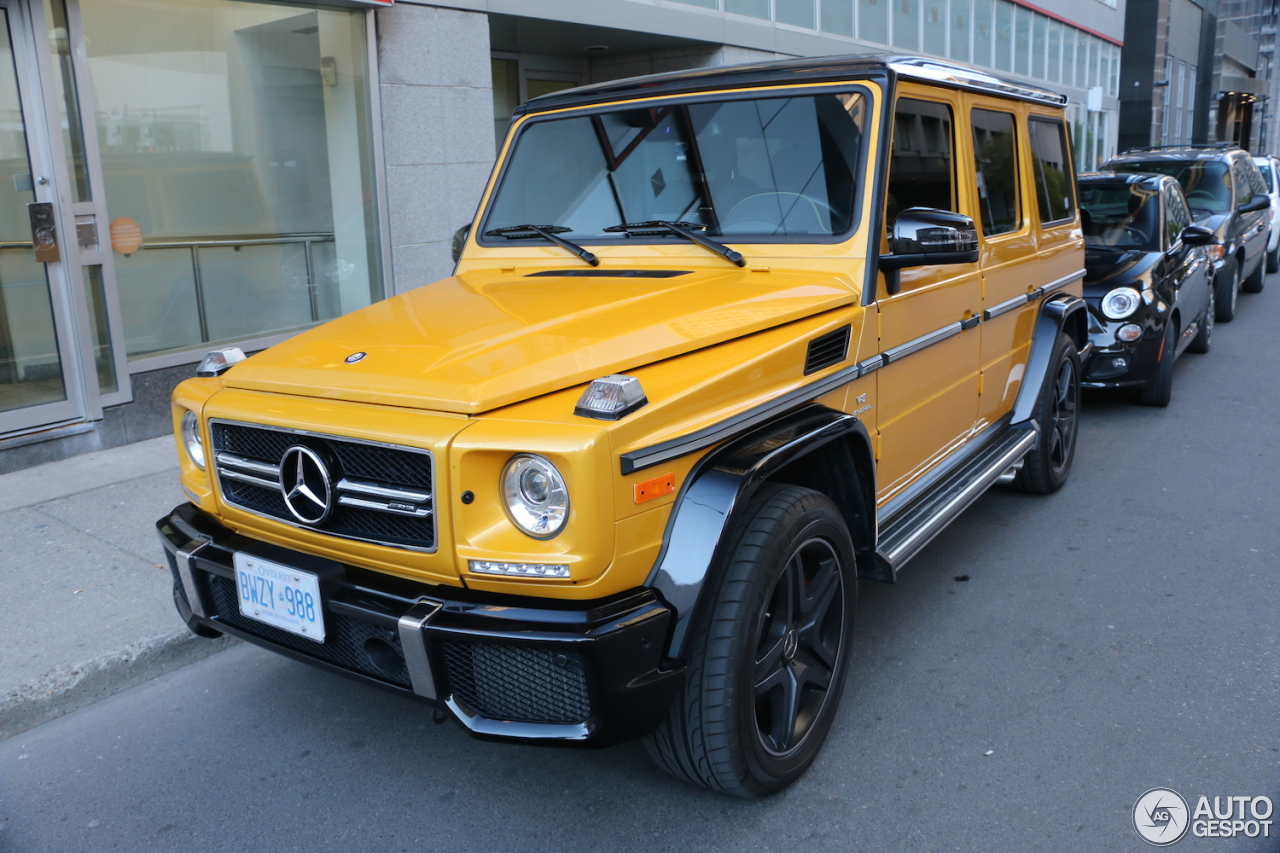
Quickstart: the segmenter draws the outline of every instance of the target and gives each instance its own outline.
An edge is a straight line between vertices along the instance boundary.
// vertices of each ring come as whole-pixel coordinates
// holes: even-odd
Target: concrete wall
[[[401,293],[450,275],[453,265],[450,255],[452,233],[471,219],[495,158],[492,118],[493,105],[488,23],[486,14],[427,6],[399,4],[377,14],[378,52],[392,267],[390,278],[393,293]]]

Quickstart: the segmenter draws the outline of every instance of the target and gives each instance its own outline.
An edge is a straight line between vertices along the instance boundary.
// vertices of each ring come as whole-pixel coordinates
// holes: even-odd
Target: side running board
[[[878,533],[877,558],[889,579],[964,510],[1035,446],[1039,434],[1035,428],[1011,430],[974,455],[926,495],[894,516]]]

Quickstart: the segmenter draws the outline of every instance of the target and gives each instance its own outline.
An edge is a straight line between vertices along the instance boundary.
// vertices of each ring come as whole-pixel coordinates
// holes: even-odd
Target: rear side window
[[[1275,177],[1271,165],[1268,163],[1258,165],[1259,171],[1267,188],[1268,192],[1274,192],[1275,184]]]
[[[1065,127],[1062,122],[1032,117],[1029,124],[1033,161],[1033,167],[1039,212],[1042,223],[1061,222],[1074,218],[1074,205]]]
[[[902,98],[897,103],[895,112],[892,159],[889,176],[887,206],[887,222],[890,228],[900,212],[911,207],[925,207],[957,212],[956,202],[952,112],[948,105],[932,102]]]
[[[983,234],[990,236],[1016,231],[1021,221],[1018,194],[1015,124],[1014,114],[975,108],[972,113],[976,172]]]
[[[1250,169],[1251,163],[1241,158],[1232,160],[1231,169],[1235,185],[1234,190],[1235,205],[1246,203],[1254,192],[1250,179]]]

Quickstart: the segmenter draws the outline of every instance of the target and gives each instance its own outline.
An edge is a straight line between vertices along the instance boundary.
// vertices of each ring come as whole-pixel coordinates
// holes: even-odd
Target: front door
[[[66,275],[67,237],[58,226],[55,165],[44,129],[47,125],[33,70],[37,65],[22,5],[0,1],[0,143],[0,437],[39,425],[50,425],[83,418],[85,406],[73,320],[75,305]],[[40,219],[33,229],[32,212]]]

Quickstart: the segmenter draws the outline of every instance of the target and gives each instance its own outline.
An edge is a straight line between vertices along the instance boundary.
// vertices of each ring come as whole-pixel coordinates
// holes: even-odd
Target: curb
[[[21,686],[0,699],[0,740],[4,740],[94,703],[129,688],[239,644],[239,640],[226,636],[216,639],[200,638],[183,628],[173,633],[129,645],[119,651],[85,662],[55,669],[39,679]]]

